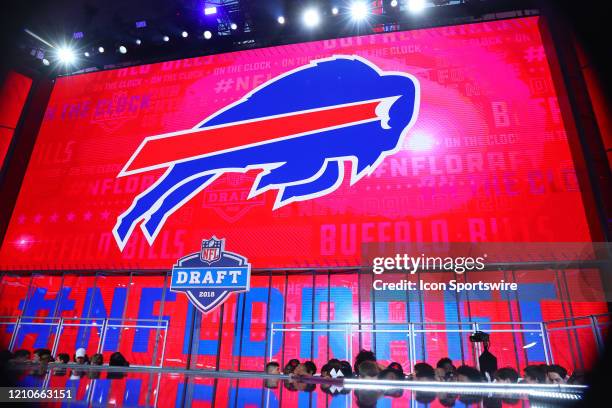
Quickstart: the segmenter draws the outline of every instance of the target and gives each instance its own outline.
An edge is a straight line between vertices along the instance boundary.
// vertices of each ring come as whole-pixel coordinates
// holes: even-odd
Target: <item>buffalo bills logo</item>
[[[175,211],[222,175],[229,172],[244,172],[254,169],[261,170],[251,188],[248,199],[269,190],[277,190],[274,209],[296,201],[303,201],[323,196],[336,190],[343,181],[345,163],[351,162],[351,185],[373,172],[385,157],[398,151],[407,132],[416,119],[420,98],[418,81],[411,75],[400,72],[384,72],[364,58],[356,56],[337,56],[316,61],[275,78],[250,92],[242,99],[221,110],[190,129],[145,138],[121,171],[119,177],[162,168],[167,169],[157,182],[136,197],[129,209],[119,216],[113,232],[119,246],[122,250],[138,223],[151,245],[168,217]]]

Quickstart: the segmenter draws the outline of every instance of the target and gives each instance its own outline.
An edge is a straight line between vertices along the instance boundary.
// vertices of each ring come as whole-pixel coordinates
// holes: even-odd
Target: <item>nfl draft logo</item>
[[[224,250],[225,240],[214,237],[202,241],[201,251],[185,256],[178,260],[172,271],[171,291],[185,293],[194,306],[203,313],[209,313],[224,302],[231,293],[248,292],[250,282],[250,265],[245,257]]]

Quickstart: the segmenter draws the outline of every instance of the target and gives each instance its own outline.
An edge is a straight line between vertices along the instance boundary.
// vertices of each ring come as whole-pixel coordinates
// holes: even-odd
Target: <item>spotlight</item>
[[[217,13],[217,8],[213,6],[209,6],[204,8],[204,14],[207,15],[213,15]]]
[[[126,54],[127,52],[127,48],[125,46],[121,45],[118,50],[122,54]]]
[[[99,48],[98,46],[98,52],[100,53],[104,53],[105,51],[104,47],[100,46]]]
[[[320,21],[320,16],[318,10],[314,8],[311,8],[306,10],[303,14],[303,22],[307,28],[312,28],[316,26],[319,25]]]
[[[206,32],[205,30],[203,34],[205,39],[207,39],[207,40],[212,38],[212,32],[207,30]]]
[[[188,36],[188,32],[186,31],[182,31],[181,35],[183,38],[187,38]]]
[[[364,2],[359,1],[351,4],[350,8],[350,12],[352,19],[359,21],[364,20],[367,16],[369,12],[368,7]]]
[[[408,0],[408,9],[410,12],[417,13],[422,12],[425,7],[425,0]]]
[[[339,13],[339,9],[337,7],[333,7],[332,9],[332,13],[333,15],[337,15]]]
[[[136,39],[135,41],[136,45],[141,45],[142,43],[143,42],[139,39]]]
[[[84,53],[85,58],[86,57],[90,57],[90,53],[87,51],[85,52]]]
[[[43,58],[42,61],[43,65],[48,66],[50,65],[49,59],[48,61],[46,58]]]
[[[57,51],[57,56],[60,62],[67,65],[69,64],[73,64],[75,61],[76,57],[74,52],[72,49],[65,47],[60,47]]]
[[[397,7],[398,3],[398,1],[396,0],[392,0],[390,3],[391,7]]]
[[[236,23],[231,23],[230,27],[232,30],[236,30],[238,27]]]
[[[285,20],[284,16],[279,16],[277,19],[278,23],[282,25],[283,24],[285,24]]]
[[[163,36],[163,41],[165,42],[169,42],[169,38],[166,34],[166,36]]]

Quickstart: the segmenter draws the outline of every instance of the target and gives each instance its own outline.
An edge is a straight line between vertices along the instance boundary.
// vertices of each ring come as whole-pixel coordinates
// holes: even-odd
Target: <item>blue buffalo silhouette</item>
[[[351,186],[363,177],[372,173],[384,158],[398,150],[407,131],[416,119],[420,98],[418,81],[411,75],[399,72],[384,72],[366,59],[356,56],[337,56],[316,61],[275,78],[252,91],[240,100],[199,123],[195,128],[203,128],[301,111],[379,99],[383,100],[376,111],[379,119],[288,139],[276,140],[270,143],[246,147],[171,164],[158,181],[135,198],[129,209],[119,216],[113,232],[119,247],[123,249],[135,226],[142,221],[141,229],[151,245],[168,216],[223,174],[229,172],[244,172],[254,169],[261,169],[250,191],[249,198],[268,190],[278,190],[274,209],[292,202],[306,200],[326,195],[338,188],[344,178],[344,162],[351,161]]]

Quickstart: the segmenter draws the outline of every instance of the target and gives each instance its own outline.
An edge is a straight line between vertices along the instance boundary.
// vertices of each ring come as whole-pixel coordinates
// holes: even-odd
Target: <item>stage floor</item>
[[[179,407],[183,406],[254,407],[417,407],[425,406],[436,407],[504,407],[508,406],[533,407],[571,406],[582,398],[585,387],[579,386],[504,384],[441,383],[345,379],[347,380],[328,380],[317,377],[294,379],[284,376],[276,376],[253,372],[207,371],[149,367],[98,367],[52,364],[44,370],[40,366],[22,367],[11,372],[10,378],[15,386],[43,389],[64,390],[64,394],[70,393],[70,398],[45,402],[44,406],[100,406]]]

